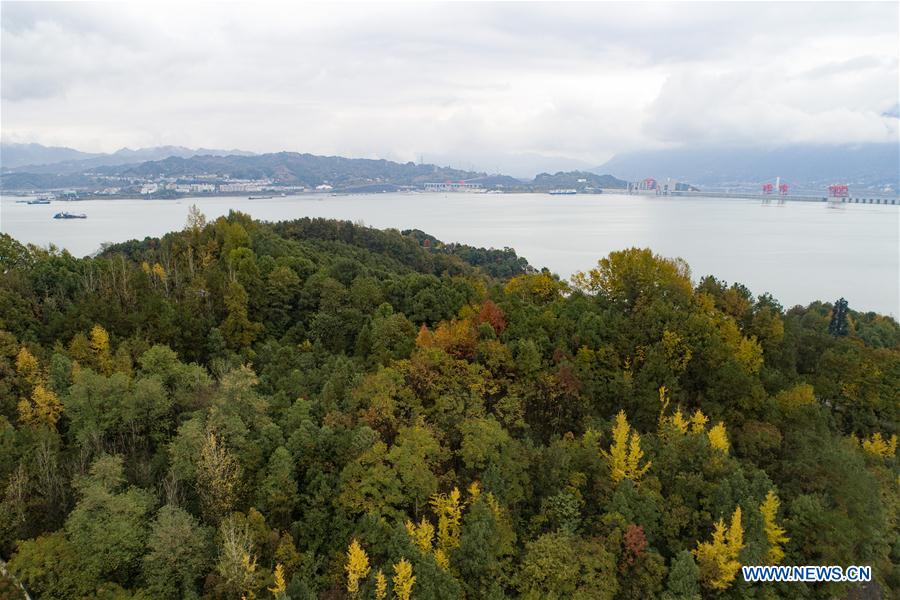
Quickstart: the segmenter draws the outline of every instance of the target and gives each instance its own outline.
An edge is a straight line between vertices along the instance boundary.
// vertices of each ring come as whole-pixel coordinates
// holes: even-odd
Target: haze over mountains
[[[625,179],[636,180],[651,176],[659,179],[669,178],[711,188],[738,187],[756,187],[763,182],[772,181],[777,177],[795,187],[811,189],[823,189],[833,182],[847,183],[853,188],[898,190],[900,183],[900,147],[897,143],[829,145],[796,145],[773,148],[711,146],[635,152],[618,155],[594,170],[613,173]]]
[[[235,149],[229,150],[208,149],[204,148],[193,149],[181,146],[164,146],[135,149],[123,148],[113,153],[89,153],[66,147],[49,147],[33,143],[1,143],[0,148],[0,169],[12,169],[36,173],[48,173],[61,174],[74,173],[95,167],[138,163],[163,159],[174,156],[179,157],[188,157],[200,155],[210,155],[219,156],[234,155],[249,156],[255,153]]]

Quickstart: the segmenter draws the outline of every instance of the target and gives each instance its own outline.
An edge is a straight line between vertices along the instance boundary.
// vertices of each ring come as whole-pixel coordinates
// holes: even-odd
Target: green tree
[[[615,560],[599,543],[582,540],[565,533],[547,533],[526,545],[526,550],[516,584],[525,599],[589,598],[610,599],[615,597],[619,587],[615,574]]]
[[[83,449],[98,455],[108,448],[110,439],[122,425],[121,399],[130,396],[131,380],[123,373],[114,373],[109,378],[86,369],[80,371],[63,402],[70,424],[69,432]]]
[[[441,447],[431,430],[420,420],[411,426],[400,428],[394,444],[387,455],[387,459],[400,480],[401,492],[412,504],[417,515],[420,506],[424,506],[429,498],[437,491],[438,479],[434,472],[443,456]]]
[[[49,534],[41,535],[34,539],[21,541],[18,545],[16,553],[12,556],[8,564],[9,571],[33,596],[53,600],[66,600],[72,598],[88,596],[99,584],[95,573],[90,573],[82,569],[78,549],[66,539],[64,532],[59,531]]]
[[[849,330],[847,321],[848,313],[848,303],[843,297],[835,302],[828,328],[829,335],[838,336],[846,336]]]
[[[370,339],[368,352],[369,360],[376,364],[388,365],[392,360],[407,359],[415,347],[415,338],[417,333],[414,325],[402,314],[394,313],[389,304],[382,304],[378,309],[371,323]]]
[[[198,524],[194,517],[178,507],[167,505],[161,508],[151,526],[147,544],[148,552],[143,558],[142,577],[147,591],[153,598],[200,598],[198,584],[212,564],[212,553],[210,533]]]
[[[286,266],[278,266],[267,275],[265,299],[266,298],[265,324],[276,334],[281,334],[290,326],[295,308],[295,304],[300,294],[300,278],[292,269]]]
[[[667,589],[663,597],[667,600],[700,600],[700,586],[699,581],[700,571],[691,553],[686,550],[682,550],[673,558],[668,577]]]
[[[384,517],[403,518],[400,508],[405,503],[402,493],[401,482],[396,472],[387,461],[388,450],[383,442],[377,441],[357,458],[348,463],[341,474],[339,503],[352,515],[367,514],[375,518]]]
[[[153,497],[142,489],[125,487],[122,457],[105,455],[97,459],[92,465],[88,476],[78,483],[80,498],[65,522],[66,537],[77,551],[79,568],[96,582],[111,581],[127,587],[134,583],[140,567],[140,558],[144,554],[148,537],[150,516],[154,503]]]
[[[298,502],[297,484],[295,478],[293,460],[290,454],[286,448],[279,446],[271,456],[268,463],[265,477],[257,489],[258,504],[273,525],[279,528],[286,528],[291,524],[293,512]]]
[[[225,290],[224,301],[227,313],[226,317],[219,328],[229,348],[236,351],[240,351],[248,348],[261,332],[263,327],[260,323],[252,322],[248,316],[248,302],[249,298],[243,286],[237,282],[230,282]]]
[[[513,551],[514,535],[504,522],[499,505],[494,500],[493,504],[487,494],[480,494],[471,504],[463,517],[460,546],[452,552],[452,563],[459,574],[459,578],[468,598],[503,598],[503,588],[506,577],[503,562]]]

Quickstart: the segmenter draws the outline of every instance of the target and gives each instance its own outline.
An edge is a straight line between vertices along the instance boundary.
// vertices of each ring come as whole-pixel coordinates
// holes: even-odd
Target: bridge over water
[[[766,194],[746,192],[687,191],[639,190],[610,190],[603,191],[615,193],[623,193],[631,195],[647,195],[681,197],[707,197],[745,199],[751,199],[776,203],[786,201],[821,202],[857,204],[900,205],[900,198],[896,197],[863,196],[831,197],[824,195],[806,195],[792,194],[788,195],[776,194]]]

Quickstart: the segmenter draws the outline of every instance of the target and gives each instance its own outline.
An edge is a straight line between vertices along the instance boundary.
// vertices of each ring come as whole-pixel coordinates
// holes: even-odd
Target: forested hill
[[[574,171],[570,172],[558,172],[554,174],[544,173],[537,174],[532,184],[535,189],[546,190],[561,188],[575,189],[580,192],[605,188],[618,189],[624,189],[628,187],[628,182],[610,175],[598,175],[594,173],[582,171]]]
[[[269,179],[283,185],[297,185],[311,187],[327,184],[340,189],[354,189],[363,186],[405,186],[420,185],[426,182],[486,178],[487,174],[427,164],[401,163],[384,160],[349,158],[334,156],[321,156],[291,152],[279,152],[256,155],[211,155],[175,156],[133,164],[101,165],[91,161],[78,161],[84,164],[77,170],[68,164],[48,165],[38,168],[24,167],[14,171],[5,170],[0,176],[0,187],[7,190],[28,189],[50,189],[62,187],[93,188],[108,182],[109,177],[140,180],[163,177],[205,181],[211,176],[239,179]]]
[[[636,248],[614,253],[568,283],[533,269],[512,250],[486,250],[440,242],[422,231],[379,231],[343,222],[309,219],[265,225],[237,212],[209,223],[195,209],[184,231],[110,247],[99,257],[79,259],[0,238],[0,552],[10,574],[0,577],[0,595],[16,598],[21,583],[34,598],[355,598],[448,599],[515,598],[686,599],[895,597],[900,589],[896,441],[900,383],[900,326],[889,318],[821,303],[785,310],[775,299],[709,278],[693,280],[685,263]],[[873,566],[873,584],[747,584],[738,567],[763,564]]]
[[[225,175],[239,179],[271,178],[280,182],[314,186],[326,183],[338,187],[376,182],[386,182],[398,185],[409,185],[433,181],[458,180],[475,178],[486,174],[427,164],[399,163],[386,160],[347,158],[336,156],[321,156],[291,152],[279,152],[252,156],[197,156],[186,158],[174,157],[132,165],[96,168],[96,172],[102,174],[138,177],[191,177],[204,174]]]

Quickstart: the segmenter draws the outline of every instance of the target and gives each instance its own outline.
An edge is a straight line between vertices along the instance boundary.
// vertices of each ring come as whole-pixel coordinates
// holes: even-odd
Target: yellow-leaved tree
[[[659,387],[659,398],[661,407],[658,422],[658,430],[660,435],[664,437],[673,434],[687,434],[690,426],[690,422],[680,408],[676,408],[675,412],[670,416],[665,416],[670,402],[666,386]]]
[[[367,576],[370,571],[369,560],[367,554],[356,539],[353,539],[348,549],[346,559],[345,569],[347,573],[347,591],[352,595],[358,594],[359,589],[359,581]]]
[[[197,484],[201,507],[205,517],[211,521],[215,522],[231,512],[238,496],[242,473],[241,468],[236,460],[228,451],[223,440],[219,439],[214,432],[208,432],[203,444],[197,467]]]
[[[404,558],[392,566],[396,575],[392,578],[394,596],[396,600],[410,600],[412,591],[416,578],[412,573],[412,565]]]
[[[417,525],[408,519],[405,524],[406,529],[413,543],[424,553],[431,553],[432,549],[434,535],[435,531],[433,525],[423,516],[421,522]]]
[[[658,390],[659,394],[660,408],[660,413],[658,421],[658,427],[661,432],[668,419],[665,415],[670,402],[668,395],[666,386],[661,386]]]
[[[434,557],[436,564],[444,570],[448,570],[450,566],[449,559],[447,553],[442,549],[439,548],[434,550]]]
[[[24,345],[17,354],[15,364],[18,375],[26,381],[30,387],[36,386],[42,379],[38,361]]]
[[[433,512],[438,518],[438,524],[437,537],[438,549],[446,553],[450,550],[459,546],[461,531],[461,518],[462,508],[460,502],[461,495],[459,489],[454,487],[449,494],[436,494],[431,497],[430,502]]]
[[[51,390],[47,388],[45,373],[41,370],[38,360],[23,346],[17,354],[15,364],[17,374],[24,380],[26,385],[24,391],[27,397],[21,397],[17,405],[17,410],[20,421],[25,424],[33,427],[44,426],[54,428],[63,409],[57,395]]]
[[[468,504],[472,504],[481,494],[481,487],[478,481],[473,481],[467,489],[469,496]]]
[[[433,553],[435,561],[439,566],[445,569],[449,569],[449,560],[447,552],[450,548],[433,548],[434,528],[432,525],[424,516],[418,526],[411,521],[406,521],[406,528],[409,535],[414,544],[424,553]]]
[[[504,288],[506,294],[517,296],[540,303],[550,302],[558,297],[567,290],[567,285],[544,273],[518,275],[509,280]]]
[[[630,479],[636,483],[640,481],[641,477],[648,471],[651,465],[649,461],[645,464],[641,465],[644,455],[640,445],[640,436],[636,431],[632,431],[624,411],[620,411],[617,415],[615,425],[612,431],[613,441],[608,452],[601,450],[602,455],[610,468],[610,475],[613,482],[618,482],[625,478]]]
[[[37,384],[33,390],[30,399],[21,399],[17,406],[19,417],[23,423],[34,427],[45,425],[51,428],[55,427],[62,411],[62,405],[54,392],[45,388],[42,384]]]
[[[727,434],[726,428],[723,422],[720,422],[710,429],[707,434],[711,447],[726,454],[729,452],[730,446]]]
[[[767,554],[767,559],[768,563],[773,565],[779,563],[783,558],[785,554],[782,546],[789,541],[785,529],[778,525],[776,519],[778,510],[780,505],[780,501],[774,491],[770,490],[760,507],[760,511],[763,517],[765,533],[769,544],[769,550]]]
[[[274,598],[283,598],[286,591],[286,586],[284,574],[284,569],[282,563],[277,563],[273,575],[274,586],[267,588]]]
[[[862,439],[862,448],[869,454],[882,458],[891,458],[895,456],[897,447],[897,437],[895,433],[889,440],[884,439],[881,433],[876,432],[868,439]]]
[[[709,420],[703,412],[699,409],[697,409],[691,418],[691,432],[695,434],[703,433],[707,424]]]
[[[663,331],[662,343],[666,356],[667,362],[673,369],[677,373],[683,373],[692,357],[692,350],[678,333],[667,329]]]
[[[387,581],[385,576],[381,570],[379,569],[376,574],[375,579],[375,596],[376,600],[386,600],[387,596]]]
[[[421,326],[416,339],[415,344],[417,348],[431,348],[434,344],[434,336],[424,323]]]
[[[689,424],[688,420],[684,416],[680,409],[676,409],[675,413],[670,418],[670,422],[673,427],[680,433],[685,434],[688,432]]]
[[[106,330],[101,325],[94,325],[90,333],[90,340],[89,344],[98,368],[104,375],[110,375],[112,370],[112,365],[109,336]]]
[[[157,262],[153,265],[152,270],[153,274],[161,281],[166,282],[168,275],[165,269],[161,264]]]
[[[814,404],[816,401],[813,386],[807,383],[801,383],[787,390],[776,393],[775,399],[782,408],[791,409],[801,406]]]
[[[248,553],[241,556],[241,562],[242,568],[248,580],[251,581],[256,579],[257,560],[256,556]],[[255,592],[251,589],[247,589],[242,595],[242,599],[251,600],[255,598]]]
[[[741,523],[741,510],[738,505],[732,516],[730,526],[726,526],[723,518],[716,523],[711,542],[700,542],[693,552],[700,570],[700,580],[706,587],[716,590],[722,590],[727,589],[735,578],[740,568],[739,555],[743,547],[743,529]]]

